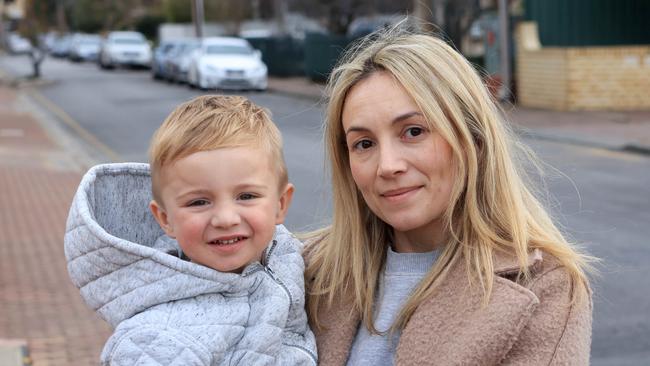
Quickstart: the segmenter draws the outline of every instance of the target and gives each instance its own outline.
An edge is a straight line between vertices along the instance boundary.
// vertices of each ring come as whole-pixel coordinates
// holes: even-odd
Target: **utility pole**
[[[422,31],[428,32],[432,31],[432,11],[431,6],[433,2],[425,0],[413,0],[413,17],[415,18],[418,29]]]
[[[59,33],[60,34],[64,34],[68,32],[68,28],[66,16],[65,15],[64,0],[57,0],[56,3],[56,17],[57,29]]]
[[[0,49],[4,48],[6,45],[4,44],[5,40],[5,27],[3,19],[4,19],[5,4],[5,0],[0,0]]]
[[[195,36],[200,39],[203,38],[204,18],[204,5],[203,0],[193,0],[192,14],[195,31]]]
[[[508,12],[508,0],[499,0],[498,12],[499,22],[500,62],[501,84],[498,94],[499,100],[504,101],[509,99],[511,79],[509,40],[510,38]]]
[[[276,21],[278,27],[278,31],[281,35],[285,35],[287,30],[286,23],[287,3],[283,0],[274,0],[274,13]]]

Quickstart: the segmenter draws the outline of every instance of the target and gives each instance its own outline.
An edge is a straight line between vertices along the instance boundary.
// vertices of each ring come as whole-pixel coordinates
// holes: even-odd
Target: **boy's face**
[[[253,147],[234,147],[193,153],[163,168],[160,177],[160,193],[162,204],[152,201],[150,207],[156,219],[167,235],[177,239],[182,250],[192,261],[223,272],[241,272],[246,265],[259,259],[273,236],[276,224],[283,223],[293,192],[291,183],[279,188],[277,169],[271,164],[269,152]]]

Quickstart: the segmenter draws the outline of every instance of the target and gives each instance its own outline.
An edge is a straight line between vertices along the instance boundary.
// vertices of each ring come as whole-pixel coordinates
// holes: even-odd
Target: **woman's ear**
[[[169,221],[168,216],[164,208],[160,205],[154,200],[152,200],[149,205],[149,207],[154,217],[160,226],[167,235],[175,239],[173,232],[173,228]]]
[[[276,214],[276,219],[275,224],[282,224],[285,218],[293,196],[294,191],[294,187],[292,183],[288,183],[280,193],[278,205],[278,210]]]

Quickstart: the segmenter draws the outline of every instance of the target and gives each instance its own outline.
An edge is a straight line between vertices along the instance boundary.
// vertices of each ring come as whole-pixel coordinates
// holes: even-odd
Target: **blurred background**
[[[326,97],[323,87],[334,64],[352,42],[374,31],[400,23],[445,39],[472,63],[504,112],[503,119],[541,159],[543,171],[527,165],[535,183],[549,192],[540,196],[570,239],[601,259],[600,274],[593,277],[594,311],[592,365],[650,365],[650,284],[644,279],[650,271],[650,15],[650,0],[245,0],[0,0],[0,317],[0,365],[95,365],[110,330],[83,302],[68,278],[62,244],[68,207],[81,175],[92,165],[105,162],[146,161],[150,136],[175,106],[203,93],[242,94],[270,110],[285,139],[285,156],[296,193],[286,224],[293,231],[305,231],[327,225],[330,212],[329,179],[324,161],[321,128]]]

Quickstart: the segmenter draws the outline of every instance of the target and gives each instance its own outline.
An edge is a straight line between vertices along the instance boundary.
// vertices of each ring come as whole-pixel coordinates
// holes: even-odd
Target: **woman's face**
[[[370,209],[385,222],[393,227],[395,239],[394,249],[399,252],[418,252],[429,251],[443,243],[446,237],[442,217],[449,204],[454,179],[451,148],[438,132],[430,130],[423,114],[401,85],[388,72],[376,72],[355,85],[346,97],[342,114],[342,123],[349,155],[352,177]]]

